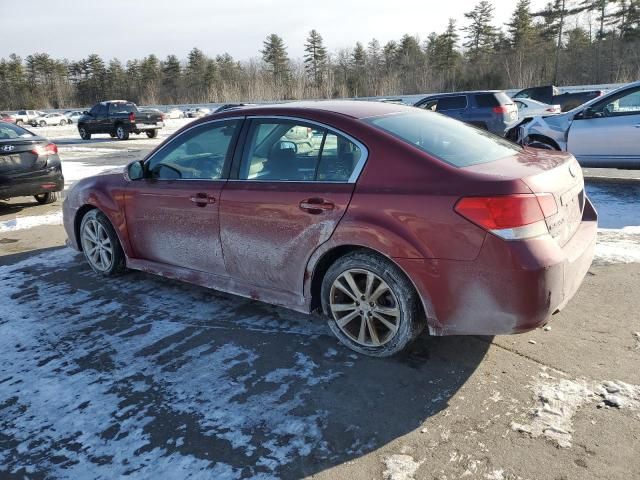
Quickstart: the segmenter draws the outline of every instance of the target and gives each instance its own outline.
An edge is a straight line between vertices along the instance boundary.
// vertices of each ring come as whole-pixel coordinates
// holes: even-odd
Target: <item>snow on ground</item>
[[[610,381],[594,382],[583,379],[574,380],[566,379],[558,379],[546,373],[541,373],[542,380],[537,381],[532,387],[537,402],[530,415],[530,422],[526,424],[514,422],[510,425],[513,430],[527,434],[534,437],[544,436],[556,443],[559,447],[568,448],[572,447],[573,418],[579,408],[587,406],[609,407],[622,408],[632,410],[640,410],[640,385],[632,385],[619,381]]]
[[[416,462],[412,456],[405,454],[396,454],[385,457],[383,460],[386,468],[383,473],[384,480],[413,480],[415,474],[420,466],[425,461]]]
[[[303,457],[328,455],[332,447],[322,437],[328,414],[323,410],[304,410],[306,398],[315,397],[353,363],[348,355],[314,347],[311,354],[300,352],[300,346],[326,333],[324,327],[308,321],[277,319],[268,307],[247,309],[248,301],[174,283],[165,284],[143,275],[114,279],[93,295],[83,288],[94,275],[81,264],[80,257],[67,248],[38,254],[16,264],[0,267],[0,298],[4,299],[0,317],[0,427],[4,445],[0,452],[0,471],[63,479],[92,478],[187,478],[233,479],[242,477],[277,478],[279,469]],[[292,336],[285,346],[274,341],[274,332]]]
[[[14,219],[3,221],[0,222],[0,233],[29,229],[44,225],[62,225],[62,210],[50,214],[27,216],[19,216]]]
[[[123,166],[114,164],[110,165],[95,165],[85,162],[69,161],[67,162],[63,161],[62,165],[63,173],[65,180],[65,189],[66,189],[78,180],[105,172],[116,171],[123,172]]]
[[[620,229],[599,229],[595,255],[595,262],[604,264],[625,263],[640,263],[640,226],[630,226]]]

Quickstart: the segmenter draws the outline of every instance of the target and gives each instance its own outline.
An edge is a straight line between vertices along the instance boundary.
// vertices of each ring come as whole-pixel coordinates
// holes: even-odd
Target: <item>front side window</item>
[[[640,114],[640,89],[635,89],[637,90],[622,92],[596,105],[593,109],[597,117],[622,116]]]
[[[266,119],[264,120],[254,120],[248,134],[247,143],[241,163],[238,179],[243,180],[272,181],[287,181],[348,182],[363,153],[360,147],[343,136],[318,126],[290,120]]]
[[[488,132],[480,130],[440,114],[426,111],[416,110],[415,112],[381,116],[365,119],[366,122],[391,134],[429,154],[453,166],[461,167],[490,162],[516,154],[522,150],[519,146]]]
[[[453,96],[449,97],[444,97],[439,99],[437,105],[436,111],[442,111],[466,108],[467,104],[467,100],[466,96]]]
[[[199,126],[187,131],[153,156],[146,167],[149,178],[165,180],[195,179],[208,180],[215,180],[222,179],[227,161],[231,153],[231,147],[239,129],[240,120],[229,120]]]

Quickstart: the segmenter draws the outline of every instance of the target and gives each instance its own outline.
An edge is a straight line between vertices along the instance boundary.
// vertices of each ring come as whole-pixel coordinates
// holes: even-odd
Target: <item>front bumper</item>
[[[561,247],[548,235],[524,241],[509,242],[488,234],[477,259],[471,262],[438,260],[395,259],[412,280],[422,298],[429,321],[430,332],[434,335],[491,335],[519,333],[534,329],[547,323],[552,315],[564,307],[577,292],[593,260],[597,231],[597,213],[587,198],[581,224],[567,244]]]
[[[0,175],[0,198],[8,198],[22,196],[30,196],[37,195],[49,192],[55,192],[64,190],[64,179],[60,164],[58,164],[38,171],[4,175]]]

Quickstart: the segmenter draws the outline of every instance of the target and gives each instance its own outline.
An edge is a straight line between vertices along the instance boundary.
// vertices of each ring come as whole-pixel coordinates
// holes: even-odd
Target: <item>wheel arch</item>
[[[128,244],[123,241],[122,234],[117,224],[109,214],[108,212],[92,203],[86,203],[79,207],[76,211],[73,224],[73,229],[76,242],[80,251],[82,251],[82,243],[80,237],[80,229],[82,220],[87,213],[93,210],[97,210],[105,216],[110,223],[115,232],[121,247],[125,253],[125,257],[129,256],[127,250]]]
[[[556,141],[549,137],[545,135],[539,134],[535,134],[535,133],[527,136],[528,142],[525,143],[528,143],[532,141],[539,141],[547,143],[554,147],[556,150],[560,151],[562,150],[560,146]]]

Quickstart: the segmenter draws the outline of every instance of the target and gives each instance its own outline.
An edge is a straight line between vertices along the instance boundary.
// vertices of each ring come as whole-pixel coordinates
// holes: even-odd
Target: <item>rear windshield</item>
[[[109,104],[109,114],[122,113],[138,113],[138,110],[135,104],[130,102],[115,102]]]
[[[25,129],[15,125],[4,122],[0,122],[0,141],[34,136],[35,135]]]
[[[365,121],[395,136],[437,158],[453,166],[462,167],[491,162],[517,153],[523,150],[519,146],[488,132],[474,128],[458,121],[437,113],[419,110],[415,112],[395,114],[369,118]]]
[[[476,93],[475,98],[478,107],[486,108],[499,107],[497,106],[512,104],[512,100],[506,93],[502,92],[495,93],[477,94]]]

